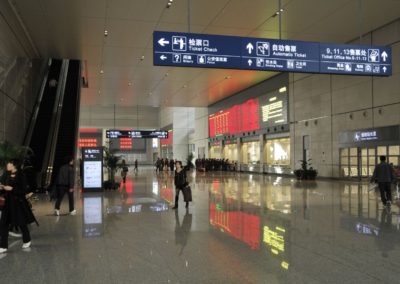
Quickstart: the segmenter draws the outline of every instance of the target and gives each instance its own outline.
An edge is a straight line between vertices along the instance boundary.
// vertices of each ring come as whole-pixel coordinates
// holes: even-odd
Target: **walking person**
[[[371,179],[371,183],[376,182],[374,183],[378,183],[379,191],[380,189],[381,198],[383,205],[386,206],[390,207],[391,205],[392,200],[391,185],[394,181],[395,177],[393,169],[386,161],[386,156],[380,156],[380,164],[376,165]]]
[[[173,172],[174,170],[174,165],[175,163],[173,159],[172,158],[169,162],[170,171]]]
[[[172,209],[178,209],[179,192],[182,191],[182,196],[183,194],[184,187],[188,185],[187,179],[186,172],[182,166],[182,162],[180,161],[176,161],[175,168],[176,166],[174,181],[176,189],[175,202],[174,208],[173,206]],[[189,202],[186,202],[186,204],[185,208],[188,208],[189,206]]]
[[[21,169],[21,165],[19,161],[15,160],[12,160],[7,163],[7,172],[1,179],[0,189],[3,193],[5,198],[5,204],[4,204],[0,220],[0,253],[5,253],[8,249],[8,243],[9,229],[13,227],[18,227],[22,234],[23,242],[22,249],[28,249],[31,245],[31,236],[27,225],[35,222],[38,226],[38,224],[27,201],[25,196],[26,192],[26,181]]]
[[[134,170],[137,174],[138,170],[138,161],[139,160],[135,159],[134,166]]]
[[[121,176],[123,180],[123,183],[126,183],[126,177],[129,170],[129,169],[124,159],[123,158],[121,166],[122,168],[121,172]]]
[[[60,168],[56,181],[57,195],[57,200],[55,204],[55,215],[60,217],[60,205],[64,196],[67,192],[69,203],[69,215],[76,215],[76,211],[74,208],[74,183],[75,179],[74,168],[74,160],[72,157],[68,157],[65,159],[66,163]]]

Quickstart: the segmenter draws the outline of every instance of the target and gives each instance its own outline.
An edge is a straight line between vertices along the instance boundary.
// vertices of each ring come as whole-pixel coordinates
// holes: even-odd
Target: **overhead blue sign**
[[[304,72],[319,73],[319,43],[297,41],[249,38],[242,38],[242,43],[241,55],[242,59],[242,69],[266,70],[279,71]]]
[[[153,35],[154,65],[165,66],[220,68],[257,70],[264,71],[281,71],[311,73],[327,73],[386,76],[391,75],[391,47],[378,47],[350,45],[338,45],[322,44],[315,42],[252,38],[232,36],[211,35],[187,33],[161,32],[155,31]]]
[[[334,44],[324,44],[320,43],[320,73],[327,73],[346,74],[388,76],[392,74],[391,57],[391,48],[389,47],[370,46],[360,45],[348,45],[344,44],[340,45]]]

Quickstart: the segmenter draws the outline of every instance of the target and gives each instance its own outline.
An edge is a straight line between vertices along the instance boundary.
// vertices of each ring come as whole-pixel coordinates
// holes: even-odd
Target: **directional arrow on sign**
[[[253,61],[250,59],[248,61],[249,66],[252,66]]]
[[[165,45],[171,43],[168,41],[164,39],[166,38],[161,38],[158,42],[160,45],[164,47]]]
[[[384,62],[386,62],[386,61],[388,57],[388,53],[387,55],[386,51],[383,51],[381,55],[381,57],[382,57]]]
[[[163,62],[166,58],[167,59],[168,58],[164,55],[161,55],[160,58]]]
[[[246,45],[246,49],[247,49],[249,54],[251,54],[253,49],[254,49],[254,45],[253,47],[252,43],[248,43],[247,47]]]
[[[383,68],[384,73],[386,73],[387,69],[387,67],[385,65]]]

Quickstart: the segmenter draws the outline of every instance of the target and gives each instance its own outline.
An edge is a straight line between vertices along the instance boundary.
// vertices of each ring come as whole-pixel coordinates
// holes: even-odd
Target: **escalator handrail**
[[[50,67],[53,59],[49,59],[48,63],[43,79],[35,105],[31,114],[31,115],[27,130],[26,130],[23,142],[24,147],[25,146],[29,146],[31,141],[32,136],[35,126],[40,107],[43,97],[48,78],[49,73],[50,71]]]

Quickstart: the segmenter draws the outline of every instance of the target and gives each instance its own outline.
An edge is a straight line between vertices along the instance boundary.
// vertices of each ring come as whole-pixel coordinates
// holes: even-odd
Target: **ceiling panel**
[[[90,88],[82,89],[82,105],[132,105],[139,104],[179,106],[207,106],[274,75],[274,72],[243,71],[224,69],[213,69],[162,67],[153,66],[152,33],[156,30],[188,32],[188,18],[187,1],[174,1],[171,9],[166,9],[166,0],[16,0],[14,2],[34,42],[43,57],[48,56],[74,58],[86,60]],[[359,0],[338,0],[332,1],[310,0],[282,0],[285,10],[282,15],[282,37],[289,39],[330,42],[347,42],[358,37],[360,32],[359,23]],[[191,32],[198,33],[275,38],[279,37],[278,17],[272,17],[278,8],[278,0],[191,0]],[[400,0],[362,0],[362,32],[370,31],[400,17]],[[104,29],[108,29],[109,35],[104,38]],[[104,69],[104,74],[100,74],[100,69]]]

